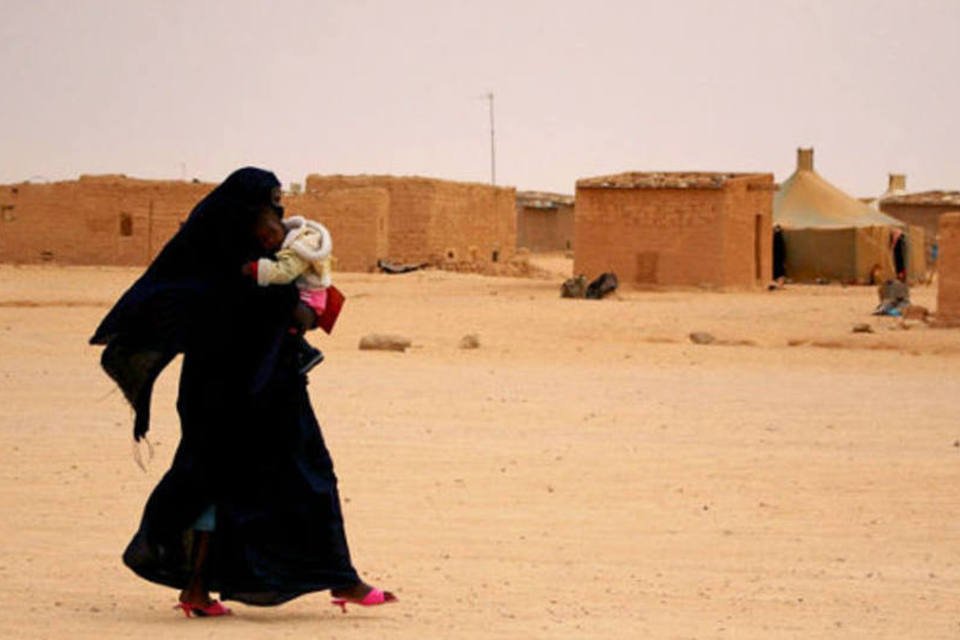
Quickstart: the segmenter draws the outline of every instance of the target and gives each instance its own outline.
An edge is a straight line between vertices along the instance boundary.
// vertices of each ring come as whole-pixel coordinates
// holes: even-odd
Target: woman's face
[[[264,210],[258,217],[255,225],[254,232],[256,238],[260,246],[263,250],[271,253],[280,249],[286,233],[278,215],[271,210]]]

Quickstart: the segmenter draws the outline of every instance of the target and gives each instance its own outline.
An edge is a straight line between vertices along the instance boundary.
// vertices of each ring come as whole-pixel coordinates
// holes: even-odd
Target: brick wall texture
[[[109,175],[105,176],[82,176],[79,180],[41,184],[0,185],[0,262],[28,263],[47,262],[87,265],[140,265],[148,263],[175,232],[195,204],[214,188],[213,184],[172,181],[141,180]]]
[[[720,188],[609,188],[594,186],[577,187],[576,198],[574,271],[593,278],[605,271],[615,272],[622,284],[638,286],[700,286],[730,288],[747,288],[767,283],[772,276],[772,197],[775,187],[772,174],[741,175],[727,179]]]
[[[387,193],[386,252],[378,257],[401,263],[423,263],[466,262],[483,263],[508,261],[515,254],[516,240],[515,189],[480,184],[455,182],[416,177],[370,176],[329,176],[309,175],[306,180],[305,193],[321,200],[338,190],[346,200],[357,190],[379,189]],[[334,217],[323,217],[322,222],[335,225]],[[334,236],[335,254],[338,239]]]
[[[941,216],[939,222],[940,235],[938,265],[938,289],[936,319],[938,323],[947,326],[960,326],[960,213],[949,213]]]
[[[568,250],[573,249],[574,227],[574,207],[562,204],[555,207],[532,207],[517,205],[517,246],[537,252]]]
[[[514,255],[516,243],[515,189],[421,178],[402,178],[387,176],[308,176],[304,193],[284,195],[284,204],[289,214],[298,214],[319,220],[332,231],[337,270],[373,271],[379,258],[400,262],[468,262],[485,263],[508,260]],[[26,183],[0,186],[0,262],[11,263],[57,262],[63,264],[102,265],[146,265],[159,251],[198,202],[217,185],[206,183],[142,180],[110,174],[106,176],[82,176],[79,180],[42,184]]]

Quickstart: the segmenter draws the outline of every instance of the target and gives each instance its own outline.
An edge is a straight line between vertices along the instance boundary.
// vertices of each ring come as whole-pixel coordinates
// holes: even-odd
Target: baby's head
[[[273,207],[265,206],[258,213],[255,220],[254,229],[254,234],[258,243],[263,250],[271,253],[280,249],[286,234],[286,231],[281,221],[281,217]]]

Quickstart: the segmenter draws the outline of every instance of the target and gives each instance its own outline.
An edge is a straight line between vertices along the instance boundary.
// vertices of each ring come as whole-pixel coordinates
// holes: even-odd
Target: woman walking
[[[135,409],[134,437],[139,441],[148,431],[151,390],[156,377],[178,353],[184,354],[177,403],[182,436],[172,464],[147,501],[140,525],[122,558],[129,568],[145,579],[181,590],[178,607],[187,615],[224,615],[230,611],[209,595],[217,590],[221,598],[257,605],[276,605],[312,591],[331,590],[336,605],[356,604],[370,606],[395,601],[395,596],[365,584],[352,566],[345,536],[336,476],[306,391],[306,377],[298,372],[297,335],[290,331],[299,297],[295,286],[259,287],[241,272],[244,264],[272,252],[259,241],[262,226],[283,216],[279,183],[273,173],[250,167],[236,171],[197,205],[179,231],[102,321],[90,343],[105,346],[101,362]]]

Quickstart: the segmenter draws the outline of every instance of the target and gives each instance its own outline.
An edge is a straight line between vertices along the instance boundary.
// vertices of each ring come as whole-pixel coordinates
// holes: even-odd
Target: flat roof
[[[722,189],[728,181],[739,178],[752,177],[768,177],[772,179],[772,174],[751,173],[713,172],[627,172],[618,174],[581,179],[575,184],[579,188],[644,189]]]
[[[923,192],[899,194],[889,196],[881,198],[880,204],[896,204],[930,206],[955,206],[960,207],[960,191],[946,191],[936,190]]]

